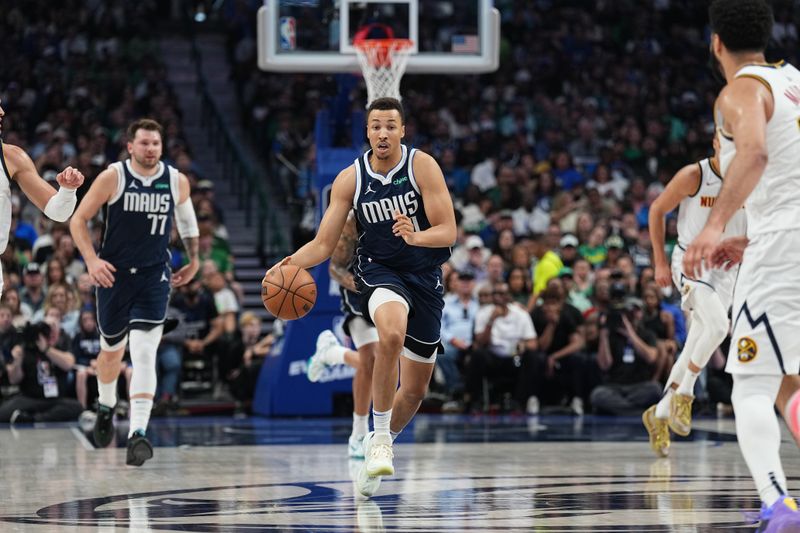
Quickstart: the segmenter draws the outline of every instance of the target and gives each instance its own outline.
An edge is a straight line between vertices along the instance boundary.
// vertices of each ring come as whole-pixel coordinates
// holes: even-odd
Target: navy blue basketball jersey
[[[130,160],[110,165],[117,173],[119,180],[117,192],[105,206],[105,229],[99,256],[118,268],[142,268],[158,264],[163,264],[169,261],[169,245],[174,209],[178,192],[178,171],[161,162],[155,175],[148,177],[135,175],[130,166]]]
[[[400,162],[384,176],[372,170],[369,161],[371,150],[365,153],[354,162],[356,173],[356,184],[353,204],[356,216],[359,237],[357,249],[357,269],[363,268],[363,262],[376,262],[399,271],[418,271],[440,266],[450,258],[451,248],[428,248],[407,245],[402,238],[394,235],[392,231],[394,211],[399,211],[410,218],[416,231],[423,231],[431,227],[426,215],[421,194],[413,173],[413,160],[416,150],[402,145],[402,156]]]

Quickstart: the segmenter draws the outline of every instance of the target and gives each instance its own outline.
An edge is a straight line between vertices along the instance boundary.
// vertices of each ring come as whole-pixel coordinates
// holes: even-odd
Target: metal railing
[[[270,210],[270,204],[266,187],[263,178],[259,176],[245,155],[241,144],[231,130],[209,88],[209,84],[202,67],[202,55],[193,34],[191,40],[191,55],[196,71],[196,90],[201,100],[202,115],[200,119],[201,126],[207,130],[209,143],[213,148],[231,185],[231,190],[237,198],[237,207],[245,212],[245,223],[248,228],[256,228],[256,252],[262,261],[266,261],[272,257],[279,255],[288,249],[275,218],[274,210]]]

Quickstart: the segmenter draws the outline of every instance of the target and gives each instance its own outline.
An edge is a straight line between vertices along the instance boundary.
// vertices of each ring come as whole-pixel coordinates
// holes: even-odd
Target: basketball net
[[[407,39],[364,39],[356,41],[354,45],[364,78],[366,82],[368,95],[367,108],[373,100],[383,97],[390,97],[401,100],[400,91],[400,81],[405,71],[413,42]]]

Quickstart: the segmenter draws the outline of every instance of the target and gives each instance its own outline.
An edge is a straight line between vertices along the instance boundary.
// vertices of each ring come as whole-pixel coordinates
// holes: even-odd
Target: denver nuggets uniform
[[[770,375],[797,374],[800,370],[800,290],[800,72],[791,65],[782,62],[775,64],[748,65],[739,70],[735,77],[752,77],[770,89],[774,100],[774,111],[765,128],[768,162],[759,182],[746,201],[747,233],[749,240],[736,283],[732,313],[733,326],[731,348],[726,369],[729,373]],[[717,120],[721,146],[721,167],[724,175],[735,154],[734,140]]]
[[[700,283],[714,288],[725,310],[730,307],[737,269],[726,271],[722,269],[706,270],[700,279],[693,279],[683,274],[682,263],[685,250],[703,229],[722,186],[722,178],[712,159],[708,158],[697,163],[701,171],[699,187],[694,194],[683,199],[679,205],[678,220],[678,244],[672,255],[672,274],[675,285],[681,290],[685,284]],[[735,236],[744,235],[746,230],[746,217],[743,209],[734,215],[726,226],[724,238]]]
[[[358,240],[354,269],[357,286],[361,295],[362,315],[368,319],[367,303],[371,294],[376,288],[385,287],[403,296],[410,308],[405,344],[404,355],[414,360],[429,362],[433,361],[440,346],[440,329],[444,291],[441,267],[450,257],[450,248],[427,248],[407,245],[403,239],[393,234],[394,212],[399,211],[410,218],[416,231],[423,231],[431,227],[424,210],[423,200],[413,172],[413,159],[416,151],[403,145],[401,161],[385,175],[373,171],[369,163],[370,150],[355,161],[356,184],[353,204],[357,222]]]
[[[150,326],[162,323],[165,319],[170,290],[169,245],[174,209],[179,196],[178,171],[160,162],[156,173],[148,178],[134,173],[129,160],[112,164],[118,178],[117,191],[104,208],[105,228],[99,256],[116,268],[114,285],[109,288],[98,287],[97,292],[99,330],[110,344],[115,344],[131,328],[136,328],[137,324]]]
[[[9,238],[11,223],[11,212],[12,210],[10,185],[11,177],[7,167],[3,153],[2,141],[0,141],[0,255],[4,252],[7,246]],[[3,288],[3,278],[2,265],[0,262],[0,296],[2,296]]]

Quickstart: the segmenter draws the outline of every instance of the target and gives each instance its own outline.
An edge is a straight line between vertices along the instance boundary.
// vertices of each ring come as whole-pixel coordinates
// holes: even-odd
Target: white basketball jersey
[[[697,163],[701,171],[699,187],[694,194],[683,199],[679,205],[678,220],[678,242],[684,249],[694,240],[704,227],[722,186],[722,178],[719,172],[715,167],[711,157]],[[743,208],[733,216],[726,226],[724,236],[728,237],[745,234],[746,229],[746,218]]]
[[[0,253],[4,252],[8,243],[11,224],[11,211],[12,211],[10,186],[11,176],[8,174],[7,167],[2,151],[2,142],[0,142]]]
[[[747,65],[737,72],[736,77],[750,77],[758,80],[770,89],[774,100],[774,110],[766,129],[766,141],[768,162],[759,182],[745,203],[747,215],[747,232],[748,236],[783,230],[800,229],[800,72],[793,66],[784,62],[773,64]],[[735,154],[734,138],[722,129],[722,121],[719,117],[717,121],[721,149],[720,156],[723,177]]]

